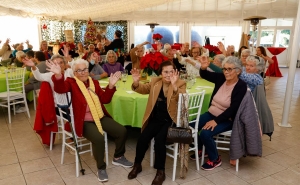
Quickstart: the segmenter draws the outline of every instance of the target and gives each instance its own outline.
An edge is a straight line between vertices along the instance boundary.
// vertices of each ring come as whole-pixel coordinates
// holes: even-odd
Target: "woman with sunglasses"
[[[215,87],[213,91],[209,109],[206,113],[202,114],[198,126],[201,130],[198,139],[198,155],[202,157],[202,150],[201,152],[202,145],[204,145],[209,159],[202,166],[202,170],[212,170],[222,164],[222,162],[217,150],[215,142],[213,136],[218,134],[232,129],[233,122],[241,102],[247,90],[247,84],[238,77],[242,71],[241,63],[237,57],[227,57],[223,62],[222,67],[223,73],[217,73],[206,71],[210,63],[207,57],[203,56],[198,58],[201,64],[200,75],[203,79],[207,80],[215,84]],[[189,157],[193,160],[195,160],[195,156],[193,155]]]
[[[262,71],[264,67],[264,63],[263,59],[257,56],[251,55],[247,57],[246,62],[245,68],[243,68],[241,75],[238,77],[241,79],[245,82],[246,82],[248,86],[251,90],[251,92],[253,92],[256,86],[259,85],[263,84],[263,79],[261,75],[260,74]]]

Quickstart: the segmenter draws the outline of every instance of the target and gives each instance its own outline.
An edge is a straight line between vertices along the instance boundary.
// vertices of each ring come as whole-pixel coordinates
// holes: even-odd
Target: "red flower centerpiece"
[[[163,36],[158,33],[157,34],[153,34],[152,38],[157,41],[161,40],[163,37]]]
[[[213,59],[215,55],[222,54],[222,53],[217,46],[210,45],[206,45],[203,47],[209,50],[209,57]]]
[[[140,63],[140,68],[143,69],[143,72],[149,74],[147,75],[151,75],[153,72],[157,75],[159,75],[158,73],[158,69],[161,63],[164,61],[168,60],[168,58],[164,56],[159,52],[152,52],[148,53],[144,56],[141,58]]]

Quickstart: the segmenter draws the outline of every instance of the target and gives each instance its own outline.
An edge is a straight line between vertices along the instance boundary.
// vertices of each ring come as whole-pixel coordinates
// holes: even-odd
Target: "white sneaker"
[[[22,113],[27,111],[26,108],[27,107],[21,107],[15,110],[17,111],[14,112],[18,113]]]

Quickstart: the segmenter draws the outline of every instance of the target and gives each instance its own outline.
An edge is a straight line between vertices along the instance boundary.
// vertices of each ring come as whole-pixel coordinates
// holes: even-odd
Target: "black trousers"
[[[145,154],[149,147],[151,141],[153,137],[155,141],[154,150],[155,148],[155,159],[154,168],[160,170],[164,170],[165,168],[166,154],[166,138],[169,125],[170,127],[172,122],[173,121],[163,121],[155,119],[150,119],[149,123],[148,124],[141,134],[140,138],[138,140],[136,148],[136,152],[135,163],[142,163],[143,157],[144,159]]]

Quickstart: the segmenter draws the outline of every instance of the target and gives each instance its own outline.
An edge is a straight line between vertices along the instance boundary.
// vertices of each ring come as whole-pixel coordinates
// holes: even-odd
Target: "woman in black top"
[[[240,62],[238,58],[230,56],[226,58],[223,62],[222,67],[223,73],[216,73],[210,72],[206,70],[209,65],[208,57],[203,56],[202,57],[198,57],[198,59],[201,63],[200,76],[205,79],[215,84],[215,86],[208,111],[200,116],[200,118],[198,126],[199,130],[198,143],[198,151],[200,157],[202,152],[199,148],[202,148],[202,145],[204,145],[209,159],[206,163],[202,165],[202,170],[212,170],[222,164],[222,162],[217,150],[215,142],[213,136],[218,134],[232,129],[232,125],[236,114],[242,100],[247,90],[247,84],[238,77],[242,71],[242,67]],[[195,155],[193,155],[189,158],[195,159]]]
[[[116,30],[114,35],[114,39],[113,41],[109,41],[109,40],[105,38],[105,52],[109,52],[107,51],[112,50],[115,52],[116,52],[118,57],[117,62],[120,62],[124,67],[124,58],[123,54],[124,50],[124,43],[121,37],[122,36],[122,32],[120,30]]]

